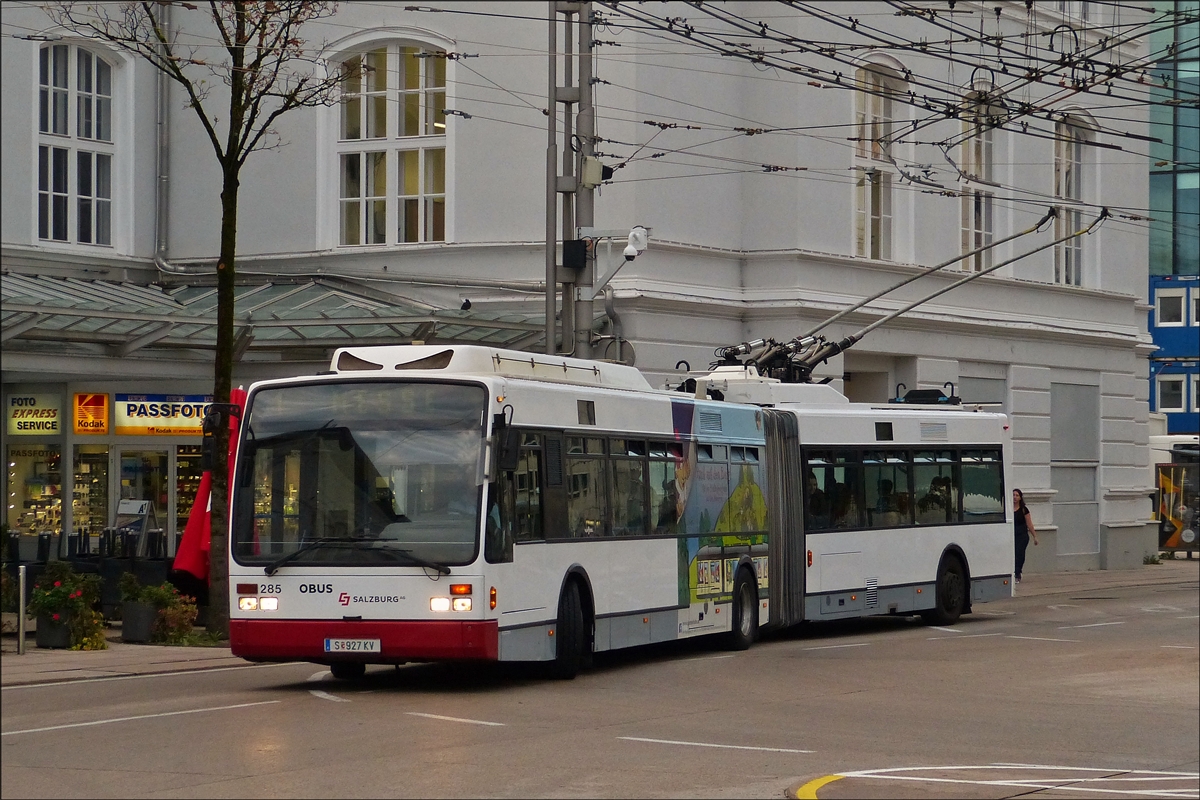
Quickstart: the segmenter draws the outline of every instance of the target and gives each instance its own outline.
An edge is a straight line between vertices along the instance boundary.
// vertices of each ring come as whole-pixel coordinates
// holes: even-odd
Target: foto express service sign
[[[179,435],[202,436],[201,423],[213,400],[212,395],[148,395],[116,394],[114,403],[113,416],[114,432],[119,435]]]
[[[55,435],[61,433],[60,423],[61,419],[62,396],[53,394],[26,394],[13,394],[9,397],[6,410],[8,435]]]

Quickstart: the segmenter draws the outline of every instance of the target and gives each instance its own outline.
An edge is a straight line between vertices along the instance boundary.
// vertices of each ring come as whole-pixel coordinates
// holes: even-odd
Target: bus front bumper
[[[230,619],[230,642],[233,655],[253,661],[363,661],[371,663],[392,663],[429,660],[498,660],[498,629],[496,621],[467,621],[303,620]],[[380,652],[330,653],[325,650],[325,639],[353,639],[380,640]]]

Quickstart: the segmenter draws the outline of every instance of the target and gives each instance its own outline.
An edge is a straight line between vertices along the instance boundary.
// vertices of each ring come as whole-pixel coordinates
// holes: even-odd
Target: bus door
[[[803,481],[797,418],[792,412],[763,408],[768,482],[768,555],[770,619],[771,626],[787,626],[803,620],[805,586],[806,553],[803,523]]]

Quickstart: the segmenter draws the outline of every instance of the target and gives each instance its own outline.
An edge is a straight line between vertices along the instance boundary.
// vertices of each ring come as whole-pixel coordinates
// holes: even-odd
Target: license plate
[[[381,653],[381,639],[357,639],[335,638],[325,638],[324,643],[324,651],[332,653]]]

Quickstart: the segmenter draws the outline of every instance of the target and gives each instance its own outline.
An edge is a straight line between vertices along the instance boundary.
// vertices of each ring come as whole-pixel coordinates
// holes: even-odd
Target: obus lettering
[[[299,588],[300,593],[325,594],[334,592],[332,584],[321,584],[309,583],[307,584],[301,584]]]

